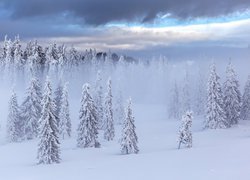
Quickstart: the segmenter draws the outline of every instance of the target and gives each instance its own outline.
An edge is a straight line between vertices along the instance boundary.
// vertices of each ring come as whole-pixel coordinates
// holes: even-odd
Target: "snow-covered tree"
[[[226,114],[226,119],[229,125],[230,126],[238,123],[239,119],[240,119],[241,101],[241,94],[239,88],[239,81],[237,80],[237,76],[235,72],[231,63],[229,63],[226,72],[226,80],[224,84],[224,110]]]
[[[94,147],[100,147],[100,143],[98,141],[98,125],[96,112],[96,108],[93,101],[92,97],[89,92],[90,88],[89,84],[85,83],[83,86],[82,96],[81,101],[81,105],[79,117],[80,123],[77,130],[78,135],[77,140],[77,146],[81,148]]]
[[[61,103],[61,106],[59,114],[60,123],[59,126],[59,132],[61,136],[63,139],[67,137],[71,137],[71,121],[69,111],[68,93],[67,83],[65,83],[64,87],[63,87]]]
[[[42,111],[41,102],[42,98],[41,87],[38,79],[34,77],[33,77],[30,82],[30,84],[28,88],[26,93],[26,97],[24,101],[21,106],[21,117],[23,121],[24,125],[24,133],[25,139],[32,139],[38,136],[38,120],[40,119],[41,115],[41,109]]]
[[[111,80],[110,77],[107,84],[108,86],[107,93],[105,99],[105,108],[104,127],[104,139],[109,140],[107,141],[113,140],[113,139],[115,135],[114,124],[113,115],[112,98],[113,98],[112,93]]]
[[[115,122],[118,124],[122,124],[123,121],[125,117],[124,106],[123,98],[122,93],[122,92],[119,88],[117,95],[115,99],[115,113],[114,111]]]
[[[246,83],[244,88],[244,92],[242,98],[242,104],[240,116],[242,120],[249,120],[250,118],[250,75],[249,75]]]
[[[135,129],[134,118],[132,114],[132,107],[131,99],[128,100],[128,105],[126,109],[126,117],[125,117],[122,131],[121,146],[121,153],[124,154],[138,153],[139,152],[138,143],[138,138],[136,134]]]
[[[57,125],[59,126],[60,122],[59,115],[62,104],[61,100],[62,102],[63,90],[63,84],[61,78],[56,89],[54,93],[55,99],[54,97],[55,106],[56,104],[55,113],[57,121]]]
[[[171,100],[170,101],[169,108],[168,113],[169,111],[169,117],[171,118],[178,119],[180,117],[181,107],[180,99],[179,90],[176,82],[175,80],[174,86],[172,90]]]
[[[97,113],[98,127],[101,129],[103,125],[104,112],[103,105],[103,89],[102,84],[101,71],[98,71],[97,74],[96,83],[95,81],[94,95],[94,99],[95,105],[97,109]]]
[[[50,81],[48,77],[47,78],[45,84],[44,93],[42,103],[42,113],[41,117],[39,121],[39,130],[40,130],[39,134],[38,155],[38,164],[46,164],[59,163],[60,161],[60,144],[58,134],[58,132],[55,113],[55,104],[52,97],[52,90]]]
[[[179,150],[182,144],[186,146],[187,148],[191,148],[192,146],[192,134],[191,129],[193,116],[191,111],[187,111],[182,117],[181,125],[178,133],[178,148]]]
[[[21,131],[20,125],[20,121],[19,110],[18,106],[16,93],[13,90],[9,103],[9,112],[7,122],[7,138],[8,142],[16,142],[20,140],[20,136],[21,134],[20,129]]]
[[[220,82],[219,84],[219,79],[220,79],[216,72],[216,67],[214,63],[213,63],[210,68],[210,75],[208,80],[207,95],[207,105],[206,103],[207,108],[207,112],[205,124],[205,128],[215,129],[220,128],[227,128],[229,125],[227,121],[226,122],[226,118],[224,110],[223,97]]]

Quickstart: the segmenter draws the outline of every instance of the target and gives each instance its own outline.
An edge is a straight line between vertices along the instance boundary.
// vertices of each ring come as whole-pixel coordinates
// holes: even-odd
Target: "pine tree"
[[[226,71],[226,81],[224,84],[224,110],[226,114],[226,118],[230,126],[238,123],[239,119],[240,119],[241,101],[241,94],[239,88],[239,83],[237,79],[237,76],[235,72],[231,63],[229,63],[229,64]]]
[[[67,83],[65,83],[64,87],[63,87],[61,103],[61,106],[59,114],[60,123],[59,126],[59,130],[60,134],[63,139],[66,137],[71,137],[71,121],[69,111],[68,93]]]
[[[108,140],[109,141],[114,139],[115,133],[114,126],[113,113],[112,100],[113,96],[112,95],[111,84],[111,80],[110,77],[107,84],[108,86],[107,93],[105,99],[105,107],[104,130],[104,139]]]
[[[38,164],[46,164],[59,163],[61,159],[60,158],[60,145],[56,121],[55,110],[55,104],[52,98],[52,90],[50,81],[48,77],[47,77],[45,85],[44,93],[42,103],[42,114],[39,123],[40,126],[39,131],[40,129],[39,135],[38,156]]]
[[[25,139],[32,139],[38,136],[38,120],[40,119],[41,115],[41,111],[42,109],[41,104],[42,96],[41,91],[41,87],[38,79],[34,77],[33,77],[30,82],[30,84],[27,90],[26,95],[27,95],[24,101],[21,106],[21,117],[24,123],[24,133]]]
[[[80,123],[77,130],[78,134],[77,142],[77,146],[81,148],[94,147],[100,147],[100,143],[98,141],[98,125],[96,112],[96,108],[93,101],[92,97],[89,92],[90,88],[89,84],[85,83],[87,84],[84,84],[83,89],[81,101],[81,105],[79,117]]]
[[[240,116],[242,120],[249,120],[250,118],[250,76],[249,74],[248,79],[245,85],[244,90],[243,96],[242,99],[242,105],[241,109]]]
[[[191,111],[187,111],[185,115],[182,116],[182,120],[181,124],[182,123],[179,130],[178,135],[178,149],[180,149],[181,145],[182,144],[186,145],[187,148],[191,148],[192,146],[192,134],[191,129],[193,116]]]
[[[128,105],[126,111],[126,116],[124,121],[122,133],[121,146],[121,153],[124,154],[138,153],[139,152],[138,145],[138,138],[135,131],[134,116],[133,118],[131,104],[131,99],[128,100]]]
[[[94,99],[95,105],[97,109],[97,114],[98,126],[101,130],[103,127],[102,127],[103,125],[104,112],[103,107],[103,91],[102,82],[101,73],[102,72],[98,71],[95,85],[95,94]]]
[[[13,90],[9,103],[9,112],[7,122],[7,136],[8,142],[16,142],[20,140],[20,133],[21,135],[20,129],[21,129],[19,125],[20,121],[19,111],[18,106],[16,93]]]
[[[219,80],[220,79],[216,72],[216,68],[214,63],[213,63],[210,68],[210,76],[208,82],[208,86],[207,93],[208,91],[207,100],[207,114],[205,124],[205,128],[215,129],[220,128],[226,128],[229,126],[226,120],[224,109],[223,98],[221,87]]]

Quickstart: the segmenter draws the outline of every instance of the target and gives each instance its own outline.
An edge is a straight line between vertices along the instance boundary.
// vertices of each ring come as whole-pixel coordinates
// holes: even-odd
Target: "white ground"
[[[120,155],[118,139],[120,134],[118,133],[114,142],[107,142],[100,140],[103,146],[99,149],[80,149],[76,148],[75,138],[70,139],[62,142],[62,149],[61,156],[62,160],[61,164],[47,165],[36,165],[37,140],[20,143],[6,144],[3,139],[1,140],[0,151],[0,180],[7,180],[89,180],[250,180],[250,123],[245,121],[230,129],[222,130],[202,130],[202,118],[195,118],[193,124],[193,135],[194,147],[190,149],[185,149],[177,150],[176,136],[179,124],[179,121],[166,119],[165,110],[164,106],[150,105],[152,106],[138,105],[135,108],[136,123],[139,142],[140,153],[136,155]],[[73,119],[77,120],[77,112]],[[119,125],[115,129],[119,132]]]

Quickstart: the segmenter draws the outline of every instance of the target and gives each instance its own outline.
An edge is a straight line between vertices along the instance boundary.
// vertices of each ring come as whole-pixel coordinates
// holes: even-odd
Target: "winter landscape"
[[[120,1],[106,0],[102,1],[75,0],[35,1],[29,0],[9,1],[1,0],[0,5],[0,127],[0,180],[64,180],[68,179],[109,180],[167,179],[176,180],[250,180],[250,174],[250,41],[250,19],[249,2],[241,1],[170,1],[166,0],[146,1]]]

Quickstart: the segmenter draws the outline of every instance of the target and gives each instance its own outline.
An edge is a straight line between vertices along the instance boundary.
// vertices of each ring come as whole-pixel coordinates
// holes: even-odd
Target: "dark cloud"
[[[52,18],[55,16],[69,16],[79,19],[78,23],[94,25],[100,25],[115,21],[125,21],[129,22],[133,21],[146,22],[152,21],[160,13],[170,13],[173,17],[181,19],[186,19],[200,17],[212,17],[229,14],[238,11],[242,11],[248,9],[250,6],[250,0],[0,0],[5,8],[11,11],[11,17],[14,19],[22,19],[38,17],[48,18]]]

